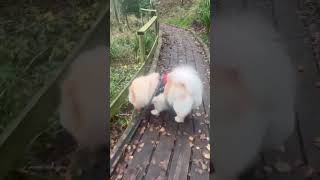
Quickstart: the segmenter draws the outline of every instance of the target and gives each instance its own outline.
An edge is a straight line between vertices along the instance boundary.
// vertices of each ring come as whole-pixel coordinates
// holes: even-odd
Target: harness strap
[[[157,96],[162,93],[164,92],[164,88],[166,83],[167,83],[167,73],[163,73],[165,74],[160,74],[160,78],[156,89],[152,97],[151,98],[149,103],[147,104],[150,105],[152,100],[155,96]]]

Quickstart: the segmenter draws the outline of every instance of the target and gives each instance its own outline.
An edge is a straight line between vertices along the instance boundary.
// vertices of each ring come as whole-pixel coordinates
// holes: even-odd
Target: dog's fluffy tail
[[[201,105],[202,101],[202,96],[203,86],[199,76],[195,69],[192,67],[187,65],[183,65],[183,66],[176,67],[168,76],[168,80],[169,78],[171,82],[178,84],[183,84],[186,89],[189,93],[191,93],[194,98],[194,107],[197,107]]]

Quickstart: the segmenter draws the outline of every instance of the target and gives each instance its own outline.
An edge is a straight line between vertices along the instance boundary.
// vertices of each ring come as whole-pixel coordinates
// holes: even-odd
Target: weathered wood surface
[[[131,142],[127,147],[130,147],[120,161],[116,170],[110,179],[146,179],[170,179],[181,180],[190,178],[195,179],[208,179],[209,175],[208,170],[209,164],[207,159],[203,157],[203,151],[210,152],[206,149],[209,142],[208,135],[209,111],[204,110],[209,104],[209,80],[208,75],[209,67],[208,60],[203,56],[204,51],[190,32],[174,27],[166,25],[161,25],[161,29],[164,33],[162,37],[163,45],[161,49],[160,56],[158,63],[158,72],[163,72],[168,71],[180,64],[189,64],[195,67],[198,71],[202,71],[201,78],[204,83],[204,102],[202,106],[188,117],[183,124],[177,124],[174,120],[174,112],[170,111],[161,113],[159,117],[152,116],[149,109],[146,115],[146,118],[140,126]],[[198,132],[201,128],[201,133]]]

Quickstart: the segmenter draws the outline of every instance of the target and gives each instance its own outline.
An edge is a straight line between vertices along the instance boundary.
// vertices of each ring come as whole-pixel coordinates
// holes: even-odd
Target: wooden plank
[[[168,170],[169,166],[170,159],[174,145],[175,139],[175,135],[177,131],[177,125],[169,115],[169,112],[164,112],[164,124],[165,132],[160,134],[159,144],[156,149],[152,158],[150,166],[145,178],[146,179],[155,179],[160,178],[165,179],[166,177],[166,171]]]
[[[123,134],[118,141],[119,142],[115,145],[110,154],[110,162],[111,166],[110,169],[110,173],[112,174],[115,167],[124,151],[125,145],[126,144],[128,144],[132,138],[137,133],[136,129],[137,130],[141,122],[143,117],[141,117],[144,114],[140,114],[140,118],[136,112],[133,112],[132,118],[130,123],[126,129],[123,133]],[[140,128],[141,130],[141,127]]]
[[[191,153],[191,147],[189,143],[189,136],[193,136],[193,127],[192,120],[189,116],[185,118],[185,122],[180,124],[178,124],[178,131],[176,137],[176,142],[171,162],[170,168],[168,172],[168,179],[171,180],[177,180],[186,179],[188,178],[189,168]],[[179,60],[179,57],[183,57],[184,53],[179,50],[183,47],[182,46],[181,42],[179,43],[174,43],[172,49],[176,52],[177,56],[177,58],[172,60],[171,62],[171,66],[177,65],[181,64]],[[173,39],[177,40],[179,42],[178,38],[174,36],[173,35]],[[170,120],[174,120],[174,116],[173,118]],[[170,27],[173,28],[175,27]]]
[[[113,164],[115,164],[112,171],[110,169],[111,179],[118,179],[116,180],[122,179],[122,178],[124,175],[124,171],[125,169],[128,165],[128,159],[130,159],[130,156],[133,156],[137,149],[136,148],[134,149],[133,147],[138,145],[142,137],[146,131],[148,122],[146,118],[146,117],[141,114],[141,122],[139,125],[138,123],[139,127],[136,131],[132,139],[130,139],[130,142],[129,142],[124,145],[124,149],[121,153],[121,155],[120,159],[116,162]]]
[[[139,29],[137,33],[138,35],[142,35],[150,28],[152,24],[156,22],[157,18],[157,16],[153,16],[144,26]]]
[[[189,142],[189,136],[192,136],[193,133],[192,120],[189,115],[185,120],[185,122],[180,124],[178,124],[178,131],[176,139],[176,144],[174,149],[174,153],[172,158],[170,168],[168,174],[168,179],[171,180],[178,180],[187,179],[189,171],[189,167],[191,154],[191,148]]]
[[[141,179],[144,177],[151,160],[151,159],[154,149],[157,145],[157,143],[159,139],[159,130],[161,126],[162,122],[162,118],[152,116],[148,114],[149,118],[150,118],[146,131],[143,135],[139,143],[142,146],[141,144],[143,143],[143,147],[141,147],[141,151],[137,152],[135,152],[132,158],[128,163],[128,167],[126,168],[125,173],[123,177],[124,180],[129,179],[137,179],[135,180]]]
[[[100,36],[100,39],[108,39],[104,36],[107,36],[109,28],[107,28],[109,19],[107,15],[109,11],[109,4],[107,4],[105,10],[101,14],[90,30],[86,32],[83,38],[78,45],[67,57],[57,75],[41,88],[37,94],[31,99],[29,103],[17,118],[13,120],[0,137],[0,175],[0,179],[3,179],[9,171],[13,168],[16,161],[21,158],[27,147],[32,139],[36,135],[48,125],[47,119],[55,112],[59,104],[60,95],[59,90],[60,82],[72,61],[78,56],[80,52],[87,48],[91,47],[100,43],[90,40],[96,38],[93,36]],[[105,30],[103,34],[98,33],[101,28]]]
[[[191,175],[190,180],[209,180],[209,174],[208,170],[209,166],[209,161],[203,157],[203,153],[209,154],[210,151],[206,148],[209,143],[208,139],[202,139],[210,136],[209,135],[208,126],[210,117],[210,113],[208,105],[210,104],[210,85],[208,75],[207,73],[209,68],[204,56],[202,55],[203,49],[200,49],[202,51],[192,52],[192,58],[190,64],[194,64],[198,73],[199,73],[201,79],[203,83],[203,103],[198,110],[194,111],[193,120],[195,135],[194,145],[192,149],[193,150],[191,167],[190,174]],[[195,43],[189,48],[195,49],[200,47],[200,43]]]

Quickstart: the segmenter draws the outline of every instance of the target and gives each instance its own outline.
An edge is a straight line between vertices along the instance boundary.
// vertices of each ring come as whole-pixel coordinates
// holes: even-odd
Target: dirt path
[[[159,28],[163,31],[162,41],[163,39],[157,71],[161,72],[170,70],[180,64],[188,64],[196,68],[199,73],[204,84],[204,90],[203,105],[189,116],[183,124],[178,124],[174,122],[174,116],[172,112],[164,112],[158,117],[151,116],[148,110],[138,129],[131,142],[127,147],[125,153],[119,163],[111,179],[131,179],[143,179],[147,180],[152,179],[196,179],[209,179],[209,164],[208,160],[209,156],[209,134],[208,136],[210,114],[209,110],[210,98],[209,94],[210,90],[209,81],[209,64],[203,49],[190,32],[172,26],[161,24]]]

